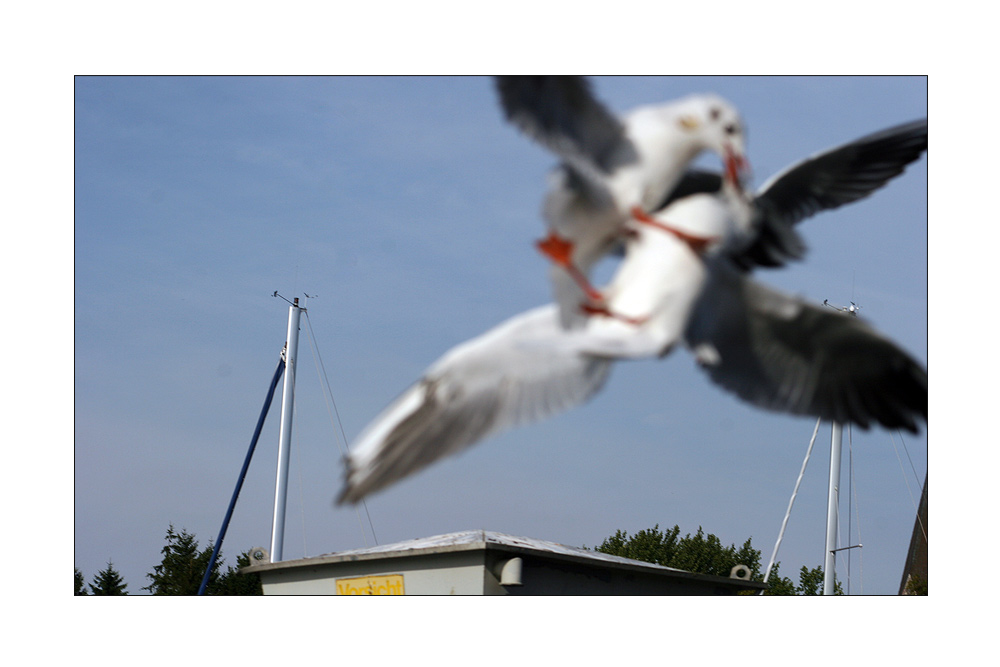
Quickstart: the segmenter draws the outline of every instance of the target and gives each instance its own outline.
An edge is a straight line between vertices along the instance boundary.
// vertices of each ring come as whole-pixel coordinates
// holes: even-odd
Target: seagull
[[[856,306],[835,313],[771,288],[749,278],[754,266],[777,267],[789,259],[801,259],[804,248],[793,227],[811,215],[864,198],[885,185],[927,150],[927,124],[922,120],[890,128],[818,154],[793,165],[768,180],[753,197],[748,197],[725,176],[715,176],[722,187],[715,192],[698,191],[673,199],[652,217],[670,219],[672,227],[640,226],[631,237],[624,260],[605,292],[606,307],[589,309],[595,316],[582,334],[571,337],[580,353],[632,359],[665,355],[682,340],[716,384],[759,407],[870,427],[875,422],[887,428],[917,431],[916,416],[927,417],[927,372],[908,354],[858,318]],[[677,229],[714,241],[699,250],[672,233]],[[613,310],[618,317],[601,318]]]
[[[708,178],[686,178],[680,187],[691,191],[681,196],[664,196],[665,206],[650,215],[630,220],[623,230],[627,254],[601,299],[573,328],[563,324],[564,309],[558,302],[529,310],[446,352],[361,432],[346,459],[345,481],[336,503],[354,503],[484,439],[511,428],[537,421],[583,404],[603,388],[615,361],[667,354],[679,341],[691,347],[714,381],[752,403],[791,412],[828,409],[834,389],[809,394],[782,389],[797,367],[817,368],[816,350],[824,351],[826,338],[815,330],[818,308],[785,298],[743,276],[755,265],[774,266],[783,258],[800,256],[792,227],[807,216],[868,195],[902,170],[879,165],[893,161],[876,150],[850,162],[822,156],[850,154],[849,143],[793,166],[749,199],[735,170]],[[835,347],[850,349],[856,339],[866,344],[865,352],[851,354],[838,374],[849,383],[863,377],[852,365],[877,370],[879,357],[894,353],[905,371],[915,374],[918,394],[921,369],[906,364],[905,355],[854,318],[851,324],[833,323],[829,329]],[[850,171],[872,171],[850,195],[831,196],[850,180]],[[766,326],[762,335],[733,321],[742,313]],[[858,423],[866,426],[869,412],[844,413]],[[870,374],[873,388],[884,387],[885,377]],[[776,349],[773,375],[768,367],[770,350]],[[793,344],[804,335],[804,352]],[[821,388],[837,385],[823,378]],[[926,416],[926,379],[924,374],[924,408]],[[727,333],[740,339],[730,343]]]
[[[586,323],[568,330],[564,337],[566,344],[580,353],[618,359],[639,359],[666,356],[683,339],[686,325],[708,279],[713,257],[739,244],[739,207],[732,201],[739,196],[728,183],[720,193],[698,193],[677,200],[647,221],[629,223],[624,257],[609,283],[601,290],[605,301],[598,305],[584,305],[582,310],[588,317]],[[708,241],[703,245],[693,246],[676,232],[698,235]],[[660,218],[669,219],[670,225],[658,224]]]
[[[744,268],[775,268],[805,257],[806,246],[795,230],[795,225],[820,211],[831,210],[867,197],[904,171],[907,165],[917,160],[927,150],[927,119],[921,119],[884,129],[812,155],[783,169],[767,180],[752,198],[746,196],[743,215],[752,215],[755,234],[751,245],[732,258]],[[692,194],[719,192],[728,175],[698,170],[688,170],[677,186],[655,209],[659,214],[672,202]]]
[[[455,454],[500,431],[552,416],[587,401],[604,385],[611,368],[612,360],[578,353],[561,343],[564,333],[556,304],[548,304],[517,315],[483,334],[451,349],[425,371],[422,378],[391,403],[357,438],[346,460],[345,483],[336,504],[356,503],[365,496],[386,487],[444,457]]]
[[[829,311],[751,279],[731,261],[717,261],[708,272],[708,279],[685,329],[684,340],[713,382],[747,402],[766,409],[845,423],[853,423],[865,429],[876,423],[884,427],[918,432],[917,417],[927,420],[927,373],[914,358],[852,313]]]
[[[644,219],[675,187],[689,163],[703,151],[712,150],[724,160],[726,172],[734,179],[747,170],[743,124],[738,111],[726,100],[711,94],[692,95],[666,104],[640,106],[619,118],[606,109],[594,96],[586,79],[573,77],[500,76],[496,81],[502,109],[510,122],[558,156],[562,163],[552,174],[542,210],[550,233],[537,245],[554,263],[551,279],[564,326],[578,322],[580,303],[600,304],[604,296],[589,283],[590,268],[619,243],[625,223],[632,219]],[[705,240],[695,237],[686,239],[694,245]]]
[[[663,200],[681,177],[688,162],[708,148],[724,156],[726,172],[734,178],[746,169],[742,123],[734,107],[717,96],[699,95],[665,105],[640,107],[619,120],[594,98],[585,79],[577,77],[499,77],[497,83],[502,105],[510,121],[563,159],[543,208],[551,233],[539,246],[560,267],[553,274],[558,301],[515,316],[482,335],[453,348],[426,370],[422,378],[387,407],[359,436],[346,461],[346,481],[337,503],[354,503],[445,456],[454,454],[493,434],[567,410],[586,401],[604,385],[614,359],[580,352],[566,339],[568,328],[584,326],[588,319],[580,303],[600,304],[604,297],[591,286],[586,275],[593,263],[620,241],[626,221],[637,219],[662,227],[670,223],[649,221],[646,211]],[[674,230],[674,236],[697,246],[705,241]]]

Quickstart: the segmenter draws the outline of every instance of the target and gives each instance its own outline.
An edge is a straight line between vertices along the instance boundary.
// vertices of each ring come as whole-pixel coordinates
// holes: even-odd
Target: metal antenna
[[[272,293],[272,297],[277,297],[281,298],[291,305],[294,305],[292,301],[290,301],[282,295],[276,290]],[[310,295],[304,292],[302,293],[306,299],[316,298],[320,295]]]
[[[835,306],[829,303],[827,299],[824,299],[823,305],[834,309],[842,312],[846,312],[851,315],[857,317],[857,311],[861,310],[861,306],[852,301],[850,302],[850,306],[841,307]]]
[[[824,582],[823,595],[834,595],[835,583],[835,572],[836,552],[851,547],[837,548],[836,543],[839,519],[838,517],[839,505],[842,450],[842,424],[834,421],[831,428],[831,447],[828,495],[828,505],[826,543],[824,565]],[[855,302],[851,301],[850,306],[840,307],[830,304],[828,300],[824,298],[823,305],[848,314],[857,318],[857,311],[861,309]]]
[[[291,301],[290,301],[282,295],[281,296],[277,290],[275,290],[272,295],[272,297],[276,297],[281,298],[285,301],[291,305],[296,305]]]

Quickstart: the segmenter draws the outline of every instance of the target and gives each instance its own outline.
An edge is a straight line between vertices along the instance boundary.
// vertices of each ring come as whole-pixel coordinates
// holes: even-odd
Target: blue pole
[[[221,528],[220,533],[209,563],[198,591],[198,595],[203,595],[207,586],[212,569],[213,569],[219,553],[239,494],[249,467],[250,462],[258,440],[277,385],[284,369],[284,360],[280,358],[253,435],[240,475]]]

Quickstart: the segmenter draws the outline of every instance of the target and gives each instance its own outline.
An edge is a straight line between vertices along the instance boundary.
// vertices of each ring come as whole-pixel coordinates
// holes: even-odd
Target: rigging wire
[[[913,492],[911,488],[897,447],[896,446],[895,439],[890,432],[890,439],[901,470],[901,472],[913,505],[918,525],[919,525],[925,541],[927,541],[927,533],[920,516],[919,508],[917,503],[914,499]],[[920,481],[908,451],[903,440],[902,434],[897,431],[900,441],[911,467],[915,481]]]
[[[860,505],[858,501],[857,488],[855,484],[855,468],[853,462],[853,429],[849,423],[848,428],[849,439],[849,503],[848,540],[850,544],[852,529],[852,517],[857,516],[857,537],[856,542],[860,547],[863,543],[861,536]],[[862,596],[864,594],[863,569],[863,548],[859,548],[858,552],[859,560],[859,575]],[[847,594],[850,595],[852,555],[853,549],[848,552],[847,573]],[[850,513],[852,503],[854,514]]]
[[[851,544],[851,525],[852,521],[851,504],[854,503],[854,511],[858,513],[858,534],[857,545],[863,545],[860,534],[860,515],[856,495],[857,491],[854,483],[853,446],[853,431],[852,426],[849,422],[848,427],[849,459],[848,528],[848,544]],[[847,589],[846,594],[850,596],[851,574],[851,567],[853,559],[852,548],[848,551],[847,568]],[[852,270],[851,304],[855,303],[856,270]],[[859,552],[859,568],[863,551],[863,547]],[[863,579],[861,585],[863,595]]]
[[[903,439],[901,431],[897,431],[898,436],[899,435],[901,444],[905,453],[910,466],[913,473],[914,480],[919,483],[919,477],[908,450]]]
[[[296,466],[298,482],[300,513],[300,518],[302,526],[303,557],[307,557],[308,553],[307,545],[306,541],[307,537],[305,513],[305,506],[303,494],[302,466]],[[293,405],[293,420],[297,408]]]
[[[783,520],[775,546],[769,562],[766,571],[763,581],[767,583],[775,561],[790,515],[795,500],[809,460],[818,432],[821,420],[818,419],[811,439],[798,477],[793,490],[785,516]],[[760,595],[764,595],[764,590],[761,590]]]
[[[845,542],[842,538],[841,532],[843,525],[840,512],[840,497],[841,479],[836,479],[836,504],[835,508],[836,518],[836,532],[834,548],[835,553],[840,551],[841,547]],[[850,545],[850,533],[845,544]],[[836,586],[836,574],[834,571],[834,589]],[[836,564],[836,556],[833,562],[834,569]]]
[[[849,463],[848,482],[849,486],[848,493],[848,545],[851,541],[852,527],[852,512],[854,496],[854,477],[853,454],[853,442],[851,425],[849,422],[848,427],[848,437]],[[847,585],[846,594],[850,596],[851,572],[852,556],[849,549],[847,556]]]
[[[307,327],[310,335],[310,343],[317,365],[317,372],[320,377],[320,382],[325,386],[324,397],[332,423],[335,419],[334,432],[342,452],[346,456],[348,452],[347,438],[342,425],[325,368],[319,352],[311,322],[307,311],[303,311],[306,316]],[[374,542],[378,546],[378,541],[366,502],[363,498],[360,504],[363,506]],[[355,509],[366,547],[369,546],[359,510],[356,505]],[[338,427],[341,435],[337,436],[337,427]]]

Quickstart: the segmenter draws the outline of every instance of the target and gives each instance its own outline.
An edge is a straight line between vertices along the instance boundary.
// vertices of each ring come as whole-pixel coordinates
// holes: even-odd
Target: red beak
[[[730,147],[726,149],[727,154],[725,162],[726,178],[735,186],[739,189],[742,189],[741,177],[748,169],[748,164],[746,159],[741,155],[735,153]]]

